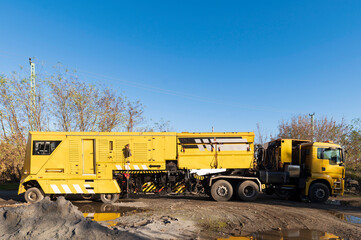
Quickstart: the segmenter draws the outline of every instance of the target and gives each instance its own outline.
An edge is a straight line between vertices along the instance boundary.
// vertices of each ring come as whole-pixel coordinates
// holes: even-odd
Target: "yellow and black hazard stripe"
[[[147,182],[143,184],[142,187],[142,192],[152,192],[156,190],[156,187],[153,182]]]
[[[118,170],[117,172],[125,173],[134,174],[150,174],[163,173],[168,171],[162,170],[142,170],[144,171],[140,170],[142,171],[130,170],[129,171],[123,170]]]
[[[200,176],[196,174],[195,174],[192,176],[196,179],[200,180],[204,180],[204,176]]]
[[[184,183],[179,182],[175,184],[175,185],[172,189],[173,192],[178,193],[183,193],[186,189],[186,187]]]

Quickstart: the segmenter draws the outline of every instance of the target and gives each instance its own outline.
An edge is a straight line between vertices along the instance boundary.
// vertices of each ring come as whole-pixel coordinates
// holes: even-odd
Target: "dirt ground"
[[[216,202],[207,197],[191,196],[164,196],[160,197],[148,196],[139,196],[134,199],[123,199],[112,205],[120,207],[129,207],[133,209],[142,209],[144,210],[125,212],[122,216],[111,221],[100,222],[101,225],[109,227],[111,231],[108,236],[121,233],[131,234],[134,238],[163,239],[207,239],[226,238],[232,236],[246,236],[253,233],[274,230],[299,229],[308,229],[331,233],[346,239],[361,239],[361,224],[348,222],[345,216],[350,215],[361,218],[361,196],[345,196],[331,199],[327,204],[318,204],[281,200],[274,196],[262,196],[256,201],[251,203],[238,201],[222,202]],[[23,205],[24,200],[22,196],[17,196],[15,191],[0,191],[0,207],[12,205],[12,207]],[[71,200],[76,205],[85,201]],[[86,201],[90,206],[92,202]]]

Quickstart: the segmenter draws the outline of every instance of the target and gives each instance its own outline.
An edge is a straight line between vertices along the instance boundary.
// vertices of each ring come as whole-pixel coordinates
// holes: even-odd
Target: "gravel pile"
[[[52,201],[47,197],[40,202],[28,205],[25,205],[17,207],[8,207],[0,208],[0,239],[70,239],[117,239],[121,238],[128,239],[143,239],[143,238],[132,233],[117,230],[113,230],[101,225],[98,223],[85,218],[81,212],[73,205],[63,197],[59,197],[56,201]]]

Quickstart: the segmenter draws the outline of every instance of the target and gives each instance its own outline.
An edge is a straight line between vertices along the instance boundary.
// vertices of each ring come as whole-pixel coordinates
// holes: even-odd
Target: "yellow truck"
[[[328,142],[322,143],[288,139],[280,139],[269,142],[265,147],[254,145],[254,132],[208,133],[196,133],[154,132],[148,133],[132,132],[30,132],[28,137],[25,162],[18,193],[23,193],[27,202],[38,202],[45,196],[55,197],[60,195],[79,194],[85,197],[98,196],[105,204],[117,201],[121,195],[128,193],[133,194],[142,193],[179,194],[187,191],[195,193],[206,193],[218,201],[227,201],[234,195],[245,201],[254,201],[260,192],[300,195],[304,196],[315,202],[325,202],[330,195],[343,194],[344,188],[344,177],[343,154],[341,146]]]

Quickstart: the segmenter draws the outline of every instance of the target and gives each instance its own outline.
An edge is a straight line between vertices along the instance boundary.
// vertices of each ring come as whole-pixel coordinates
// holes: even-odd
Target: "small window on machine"
[[[34,141],[33,144],[33,155],[50,155],[57,147],[60,143],[62,141]]]
[[[109,151],[113,151],[113,141],[109,141]]]

